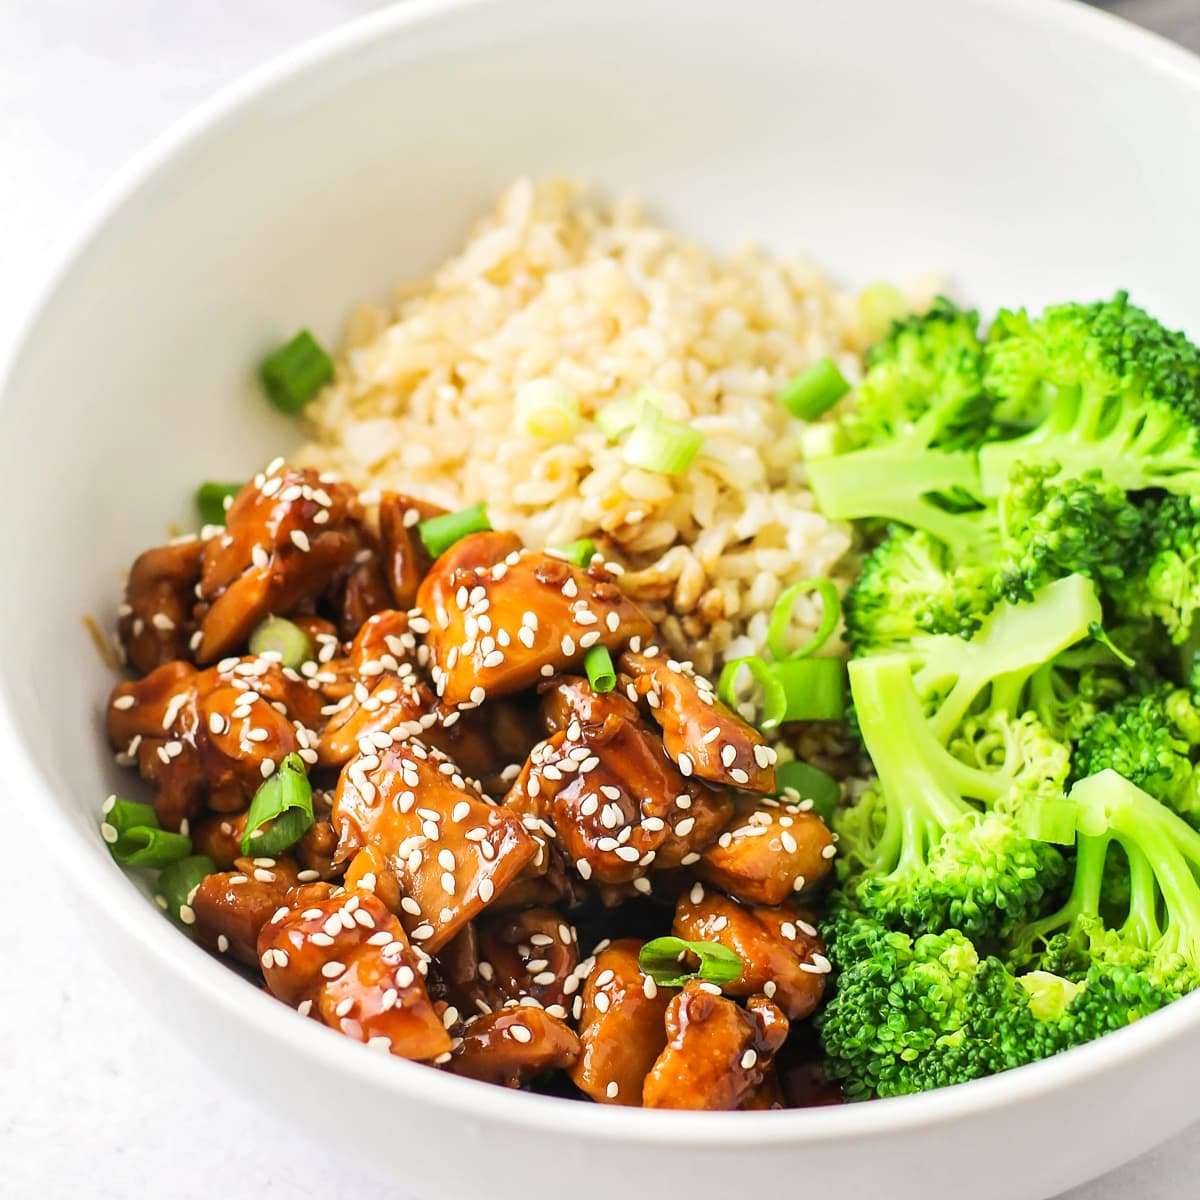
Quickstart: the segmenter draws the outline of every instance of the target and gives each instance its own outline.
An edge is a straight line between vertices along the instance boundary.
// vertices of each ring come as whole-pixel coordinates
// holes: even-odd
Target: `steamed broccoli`
[[[982,389],[982,348],[977,335],[978,315],[939,299],[928,312],[897,323],[885,340],[868,352],[866,373],[857,393],[857,407],[842,424],[841,435],[850,452],[821,457],[808,456],[808,476],[825,515],[840,518],[882,518],[927,530],[944,541],[966,549],[976,539],[972,524],[962,513],[975,506],[981,491],[975,450],[990,430],[989,403]]]
[[[1141,978],[1142,1000],[1131,1018],[1196,988],[1200,981],[1200,834],[1170,809],[1109,768],[1076,783],[1069,796],[1077,811],[1078,835],[1073,887],[1061,909],[1016,931],[1011,959],[1016,965],[1044,965],[1049,961],[1083,981],[1087,989],[1112,975],[1125,980],[1130,973]],[[1114,845],[1123,851],[1129,883],[1127,908],[1116,916],[1104,911],[1105,874]]]
[[[1200,352],[1182,334],[1169,331],[1120,292],[1111,301],[1050,307],[1037,320],[1011,316],[995,321],[985,348],[985,378],[999,404],[1019,413],[1038,417],[1035,426],[1019,437],[982,446],[979,457],[983,495],[993,497],[1004,494],[1015,463],[1056,462],[1067,478],[1079,478],[1097,470],[1107,482],[1129,492],[1155,488],[1178,493],[1196,492],[1200,485]]]
[[[1168,806],[1194,826],[1200,826],[1200,781],[1193,762],[1200,745],[1200,713],[1187,691],[1169,684],[1161,684],[1143,695],[1131,695],[1098,715],[1081,735],[1073,757],[1073,774],[1080,779],[1110,768]]]

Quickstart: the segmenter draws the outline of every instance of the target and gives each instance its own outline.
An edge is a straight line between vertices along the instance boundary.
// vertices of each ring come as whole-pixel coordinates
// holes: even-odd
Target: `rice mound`
[[[722,257],[644,220],[635,202],[620,200],[608,212],[587,201],[578,182],[520,180],[506,189],[460,251],[429,280],[403,289],[389,307],[365,307],[354,314],[335,377],[305,412],[310,440],[297,459],[367,486],[402,490],[453,509],[485,501],[493,527],[514,529],[530,546],[559,545],[590,534],[627,569],[622,582],[658,622],[673,653],[709,672],[726,657],[761,651],[770,608],[784,587],[803,578],[837,574],[851,543],[849,529],[818,514],[806,485],[796,422],[776,400],[776,391],[799,369],[829,354],[852,382],[859,377],[863,336],[856,295],[836,290],[821,272],[802,259],[775,259],[750,246]],[[647,385],[660,389],[665,412],[704,433],[704,445],[688,470],[674,477],[631,467],[591,419],[599,407]],[[547,377],[577,396],[583,423],[564,441],[542,441],[518,428],[513,399],[523,383]],[[814,626],[820,613],[805,600],[795,613],[798,628]]]

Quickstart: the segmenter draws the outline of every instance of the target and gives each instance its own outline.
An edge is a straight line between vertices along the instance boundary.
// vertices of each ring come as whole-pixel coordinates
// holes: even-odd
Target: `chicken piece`
[[[822,879],[830,871],[835,850],[831,833],[817,814],[764,797],[751,805],[741,805],[729,826],[704,853],[696,873],[739,899],[751,904],[777,906],[789,896]]]
[[[516,1089],[530,1079],[551,1071],[570,1067],[579,1053],[579,1039],[563,1020],[536,1007],[504,1008],[493,1013],[476,1017],[466,1025],[461,1038],[457,1040],[448,1069],[456,1074]]]
[[[335,862],[338,840],[338,836],[329,819],[317,818],[291,850],[304,871],[312,873],[315,878],[325,881],[340,879],[343,873],[341,864]],[[314,810],[317,806],[317,793],[314,791]]]
[[[574,928],[556,910],[543,908],[490,914],[462,929],[440,954],[437,962],[450,1000],[463,1014],[487,1013],[517,1002],[527,1005],[532,1001],[555,1017],[566,1018],[567,987],[580,961]]]
[[[220,871],[233,870],[236,860],[242,856],[241,840],[244,833],[248,811],[237,813],[214,813],[202,817],[191,824],[192,853],[209,857]]]
[[[295,672],[262,658],[225,659],[217,666],[200,672],[184,661],[166,664],[139,681],[119,683],[112,691],[107,711],[108,734],[121,762],[136,762],[142,776],[156,788],[154,804],[163,827],[173,830],[205,809],[231,814],[246,809],[258,788],[284,757],[296,751],[308,763],[315,761],[316,726],[321,720],[319,695]]]
[[[493,533],[477,533],[460,540],[436,561],[420,587],[417,603],[432,625],[428,637],[434,682],[440,698],[448,705],[481,704],[484,698],[512,694],[534,685],[539,679],[580,664],[588,647],[603,643],[615,654],[633,637],[649,637],[653,629],[647,617],[623,593],[599,561],[586,570],[546,554],[520,550],[511,538]]]
[[[342,863],[367,844],[377,846],[394,872],[403,893],[401,918],[414,941],[432,955],[508,886],[537,852],[518,815],[486,800],[463,779],[452,759],[412,738],[354,757],[341,772],[333,808],[333,823],[339,834],[338,861]]]
[[[617,696],[596,709],[604,714],[599,724],[574,721],[536,748],[504,801],[518,812],[537,814],[552,825],[565,852],[583,879],[608,884],[628,883],[646,875],[650,868],[664,870],[698,861],[698,854],[715,838],[733,810],[729,796],[684,778],[667,756],[660,739],[641,722],[633,706]]]
[[[228,511],[226,530],[206,543],[196,612],[201,633],[195,661],[204,665],[244,648],[253,629],[268,615],[286,613],[302,601],[320,596],[337,573],[351,563],[357,550],[355,531],[362,518],[356,491],[344,484],[323,484],[315,470],[291,468],[278,461],[240,490]]]
[[[581,1053],[570,1073],[573,1083],[597,1102],[629,1106],[641,1106],[644,1080],[666,1045],[665,1015],[674,990],[659,989],[651,978],[641,973],[637,957],[643,943],[631,938],[610,943],[597,957],[580,996],[575,999],[575,1014],[578,1019]]]
[[[288,859],[239,857],[235,861],[233,870],[206,875],[193,895],[190,905],[195,915],[194,930],[199,943],[222,954],[227,954],[251,967],[259,963],[258,940],[261,929],[286,899],[290,890],[303,881],[295,863]]]
[[[373,892],[390,911],[398,915],[401,911],[401,894],[399,882],[382,851],[377,846],[367,845],[357,852],[346,867],[343,882],[347,890],[362,890]]]
[[[370,891],[330,891],[320,900],[316,885],[293,898],[292,907],[281,907],[261,930],[257,948],[267,987],[279,999],[353,1039],[407,1059],[434,1060],[449,1052],[452,1042],[430,1000],[422,978],[428,961],[411,947],[398,919]]]
[[[435,506],[427,505],[399,493],[384,492],[378,508],[383,572],[391,591],[394,607],[406,610],[416,607],[419,585],[429,570],[430,558],[416,530],[416,524],[445,511]]]
[[[823,996],[829,964],[815,926],[789,910],[760,907],[748,908],[698,883],[678,901],[672,932],[683,940],[719,942],[735,952],[743,962],[742,974],[734,981],[721,984],[724,994],[743,996],[761,992],[774,1001],[791,1021],[803,1020],[815,1010]]]
[[[133,563],[126,582],[125,600],[118,611],[118,636],[129,664],[141,674],[147,674],[163,664],[190,656],[194,623],[195,587],[199,580],[206,543],[194,536],[144,551]]]
[[[619,660],[620,670],[633,678],[629,694],[644,699],[662,730],[667,752],[685,775],[758,793],[773,793],[776,789],[774,764],[777,756],[761,734],[716,698],[711,681],[695,673],[690,664],[674,661],[654,646],[641,653],[628,649]]]
[[[377,613],[393,608],[392,594],[384,574],[384,569],[377,546],[365,529],[357,528],[356,533],[357,546],[350,564],[335,575],[328,588],[327,595],[332,609],[337,615],[337,626],[340,636],[345,639],[352,639],[368,618]]]
[[[766,996],[751,996],[745,1009],[720,994],[716,986],[692,979],[670,1002],[666,1016],[667,1045],[645,1080],[642,1103],[648,1108],[734,1110],[762,1086],[773,1057],[788,1035],[789,1020]]]

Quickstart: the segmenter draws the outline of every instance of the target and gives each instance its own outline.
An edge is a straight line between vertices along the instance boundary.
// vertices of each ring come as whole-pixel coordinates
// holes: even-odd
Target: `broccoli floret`
[[[1133,617],[1154,616],[1160,621],[1175,644],[1184,644],[1191,637],[1200,603],[1200,498],[1188,495],[1170,495],[1148,502],[1144,511],[1145,545],[1141,570],[1128,575],[1113,592],[1118,612]]]
[[[1138,983],[1145,1005],[1156,1007],[1197,987],[1200,976],[1200,833],[1159,801],[1109,768],[1076,783],[1069,796],[1075,808],[1078,832],[1074,879],[1070,895],[1061,909],[1016,931],[1011,959],[1015,964],[1043,966],[1050,959],[1059,967],[1074,965],[1088,989],[1103,979],[1127,989]],[[1128,879],[1128,902],[1122,914],[1105,911],[1113,891],[1106,878],[1114,846],[1123,850]],[[1150,1010],[1139,1008],[1131,1016]]]
[[[913,640],[927,634],[949,634],[968,638],[977,629],[982,616],[994,605],[990,593],[991,571],[973,564],[953,566],[944,543],[925,532],[892,525],[884,539],[862,561],[860,574],[842,599],[846,636],[856,656],[907,649]]]
[[[990,714],[983,730],[959,732],[967,744],[967,762],[940,743],[914,683],[910,661],[901,656],[877,656],[852,662],[850,678],[860,732],[878,777],[872,788],[836,817],[842,888],[854,904],[891,926],[922,933],[957,927],[973,937],[1000,937],[1036,910],[1046,893],[1059,885],[1066,874],[1062,856],[1031,819],[1041,796],[1059,793],[1067,771],[1066,750],[1044,735],[1030,716],[1011,721],[1001,713]],[[974,799],[991,809],[984,813]]]
[[[834,994],[815,1022],[825,1051],[827,1073],[841,1083],[848,1100],[912,1093],[963,1082],[1027,1063],[1087,1041],[1161,1005],[1162,996],[1135,971],[1115,971],[1082,984],[1039,970],[1017,977],[996,956],[982,957],[974,944],[957,929],[913,938],[842,906],[823,927],[834,972]]]
[[[1042,413],[1036,425],[1021,437],[983,445],[979,455],[983,495],[993,497],[1004,494],[1015,463],[1056,462],[1066,477],[1079,479],[1093,470],[1126,492],[1157,488],[1181,494],[1200,491],[1200,353],[1183,334],[1169,331],[1121,293],[1108,302],[1051,306],[1036,320],[1009,317],[995,322],[985,349],[985,378],[1000,404],[1021,413]]]
[[[1098,715],[1080,737],[1073,756],[1073,774],[1080,779],[1110,768],[1172,809],[1192,825],[1200,827],[1200,781],[1192,758],[1200,744],[1200,712],[1186,690],[1162,683],[1144,695],[1131,695]]]
[[[1102,590],[1139,572],[1146,551],[1144,516],[1122,490],[1089,471],[1078,479],[1062,477],[1057,463],[1025,465],[1014,465],[999,507],[1003,550],[994,587],[998,594],[1013,601],[1028,599],[1039,586],[1072,573],[1093,579]]]
[[[1104,647],[1094,643],[1066,651],[1037,669],[1030,677],[1024,700],[1051,736],[1064,743],[1075,743],[1103,712],[1136,690],[1138,680]]]
[[[887,338],[868,352],[866,373],[857,393],[857,405],[843,423],[841,442],[851,450],[819,458],[810,452],[807,464],[810,481],[823,513],[843,519],[880,518],[924,529],[946,542],[965,549],[978,539],[967,509],[974,508],[981,492],[975,450],[990,429],[989,402],[982,388],[982,348],[977,335],[978,315],[939,299],[929,311],[896,324]]]

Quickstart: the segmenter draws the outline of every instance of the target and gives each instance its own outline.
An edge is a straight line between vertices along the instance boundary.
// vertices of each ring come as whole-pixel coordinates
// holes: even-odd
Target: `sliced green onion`
[[[527,382],[518,391],[515,400],[515,413],[519,427],[531,436],[545,440],[564,440],[572,436],[580,426],[579,402],[571,391],[554,379],[544,378]]]
[[[791,660],[773,664],[769,667],[786,696],[783,722],[839,720],[845,717],[847,678],[845,661],[840,658],[824,657]]]
[[[162,870],[157,880],[158,894],[164,902],[167,913],[175,920],[187,926],[194,924],[195,916],[191,906],[195,891],[206,876],[216,872],[216,865],[212,859],[204,855],[194,855],[177,860]]]
[[[788,800],[787,793],[795,793],[801,801],[810,801],[814,810],[828,825],[841,799],[841,787],[835,779],[824,771],[807,763],[798,760],[781,763],[776,769],[777,794]]]
[[[334,377],[334,364],[332,359],[308,330],[302,330],[262,362],[258,373],[273,406],[290,415],[297,415],[320,389]]]
[[[298,754],[293,753],[284,758],[275,772],[258,787],[250,806],[241,843],[243,854],[259,856],[270,856],[280,853],[298,841],[313,823],[314,818],[311,788],[303,762]],[[272,823],[268,829],[261,828],[268,822]]]
[[[692,979],[700,979],[716,984],[730,983],[739,978],[745,965],[739,955],[721,943],[704,941],[688,941],[672,936],[663,936],[647,942],[639,952],[638,961],[640,970],[661,986],[678,987]],[[685,958],[689,954],[699,959],[699,967],[693,971],[685,968]]]
[[[778,393],[777,399],[793,416],[806,421],[813,421],[819,418],[850,390],[850,386],[834,361],[827,356],[813,363],[788,381]]]
[[[606,693],[612,691],[616,684],[616,672],[609,650],[601,643],[589,648],[584,657],[584,665],[592,690],[597,693]]]
[[[1026,799],[1022,804],[1018,813],[1020,830],[1030,839],[1066,846],[1074,845],[1076,841],[1077,826],[1080,810],[1076,804],[1064,799],[1055,800],[1048,797]]]
[[[785,722],[840,719],[845,715],[846,692],[846,672],[844,660],[836,658],[798,659],[768,664],[758,655],[727,661],[718,680],[717,696],[730,707],[744,714],[743,706],[750,701],[741,691],[741,671],[748,671],[761,690],[761,698],[755,706],[757,727],[766,732]]]
[[[768,648],[776,660],[797,659],[807,657],[818,651],[835,631],[842,616],[841,600],[837,588],[831,580],[814,578],[801,581],[787,588],[778,599],[770,616],[767,635]],[[799,597],[812,592],[817,593],[821,600],[822,616],[818,628],[809,640],[794,648],[789,648],[788,641],[794,606]]]
[[[610,441],[617,441],[622,434],[636,425],[642,406],[642,400],[635,396],[628,396],[616,399],[601,407],[594,416],[594,422]]]
[[[704,435],[690,426],[667,417],[657,406],[644,400],[638,419],[623,448],[623,458],[628,465],[659,473],[673,475],[683,472],[691,463],[703,444]]]
[[[109,798],[104,807],[100,830],[113,858],[122,866],[159,869],[189,854],[191,850],[191,841],[187,836],[163,830],[153,807],[147,804],[125,800],[114,796]]]
[[[190,838],[184,835],[146,826],[137,826],[123,833],[117,841],[109,846],[112,856],[121,866],[160,869],[191,854],[192,844]]]
[[[864,287],[858,298],[858,315],[865,334],[871,342],[877,341],[889,333],[893,324],[907,315],[911,307],[901,291],[891,283],[877,282]]]
[[[269,616],[252,633],[249,642],[249,650],[256,656],[271,653],[277,654],[281,664],[294,670],[313,658],[313,647],[306,633],[291,621],[281,617]]]
[[[718,697],[731,709],[742,713],[744,705],[750,704],[758,715],[757,723],[759,728],[766,731],[777,727],[785,718],[787,706],[787,697],[772,668],[760,656],[749,656],[728,661],[719,676],[717,689]],[[742,693],[741,676],[744,669],[761,689],[761,700],[755,703],[752,695]]]
[[[475,532],[489,531],[492,527],[488,519],[485,505],[479,504],[469,508],[433,517],[419,523],[416,529],[428,553],[435,559],[456,542]]]
[[[229,504],[244,485],[236,483],[221,483],[207,480],[197,488],[194,499],[203,524],[217,526],[226,524],[226,514]]]
[[[583,538],[558,548],[556,553],[576,566],[587,567],[598,552],[596,544],[591,538]]]

